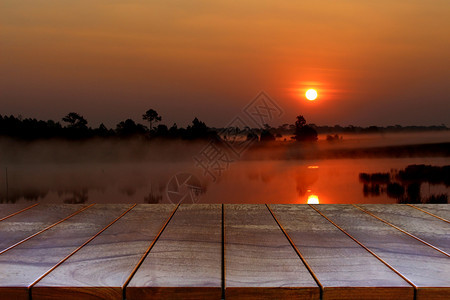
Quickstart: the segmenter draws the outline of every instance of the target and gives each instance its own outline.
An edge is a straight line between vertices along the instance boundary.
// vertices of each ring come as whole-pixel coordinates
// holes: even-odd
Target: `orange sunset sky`
[[[149,107],[157,110],[169,127],[174,121],[184,127],[196,116],[211,126],[224,126],[235,116],[263,89],[286,111],[272,126],[294,122],[296,115],[303,114],[308,122],[320,125],[450,125],[450,0],[370,1],[366,0],[320,1],[240,1],[106,0],[92,1],[76,0],[32,1],[0,0],[0,114],[59,120],[71,110],[84,115],[92,127],[102,122],[111,127],[128,117],[143,123],[141,116]],[[319,94],[317,101],[306,101],[304,94],[307,88],[315,88]]]

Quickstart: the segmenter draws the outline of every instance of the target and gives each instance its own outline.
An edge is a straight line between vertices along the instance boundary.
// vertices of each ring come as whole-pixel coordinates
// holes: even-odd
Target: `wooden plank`
[[[13,215],[17,214],[32,208],[38,205],[39,204],[32,204],[26,203],[28,204],[0,204],[0,221],[2,221],[12,216]]]
[[[274,219],[265,205],[225,205],[225,299],[269,299],[278,298],[301,299],[320,299],[320,290],[317,284]]]
[[[448,204],[416,204],[412,205],[418,208],[435,215],[448,221],[450,221],[450,205]]]
[[[357,208],[351,205],[314,205],[314,207],[373,252],[400,273],[411,281],[417,288],[417,299],[442,299],[438,297],[450,297],[450,259],[445,255],[388,225],[380,221]]]
[[[446,252],[450,257],[450,224],[442,221],[434,217],[412,207],[407,205],[395,204],[391,205],[369,204],[357,206],[392,224],[422,240]]]
[[[93,206],[37,236],[16,247],[11,250],[0,255],[0,295],[0,299],[20,299],[29,300],[29,295],[28,288],[43,275],[62,260],[69,255],[81,245],[118,217],[132,205],[97,205]]]
[[[123,299],[123,286],[135,267],[172,213],[176,206],[168,205],[143,204],[137,206],[106,230],[100,235],[45,277],[36,285],[32,289],[32,300],[57,299],[73,300],[84,299]]]
[[[126,288],[126,300],[144,299],[220,299],[222,292],[222,280],[221,276],[222,266],[222,212],[221,205],[213,204],[207,204],[189,205],[185,204],[180,206],[154,246]]]
[[[359,245],[315,211],[315,210],[307,205],[269,205],[274,214],[297,248],[309,265],[323,287],[323,299],[334,299],[338,298],[345,299],[414,299],[414,288],[379,260]]]
[[[38,232],[83,208],[87,205],[61,204],[63,205],[45,204],[41,204],[39,205],[7,219],[1,222],[0,223],[0,252],[28,237]]]

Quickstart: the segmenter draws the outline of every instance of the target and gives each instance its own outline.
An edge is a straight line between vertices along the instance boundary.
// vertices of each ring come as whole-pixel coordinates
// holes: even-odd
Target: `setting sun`
[[[312,89],[310,89],[306,91],[305,95],[308,100],[312,101],[316,99],[318,95],[316,90]]]

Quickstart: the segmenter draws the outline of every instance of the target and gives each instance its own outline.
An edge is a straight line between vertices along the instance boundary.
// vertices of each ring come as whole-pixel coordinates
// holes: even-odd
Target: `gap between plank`
[[[80,246],[78,247],[55,265],[36,280],[28,287],[30,299],[32,299],[32,290],[33,286],[34,286],[46,276],[54,270],[82,248],[107,229],[131,210],[138,204],[133,204],[132,206],[128,208],[128,209],[102,229],[93,236],[90,238]]]
[[[72,217],[91,207],[96,204],[91,204],[75,212],[61,220],[39,231],[24,239],[20,241],[1,251],[0,250],[0,255],[6,252],[23,243],[40,234],[63,222]]]
[[[222,300],[225,300],[225,287],[226,289],[225,282],[226,278],[225,277],[226,272],[225,267],[226,267],[225,264],[225,211],[224,204],[222,204]]]
[[[307,204],[311,207],[323,217],[332,224],[345,234],[363,248],[384,264],[403,279],[414,288],[414,299],[417,299],[417,286],[407,278],[388,263],[385,261],[371,250],[364,245],[351,235],[348,233],[342,228],[335,223],[316,208],[313,205],[309,204]]]
[[[355,207],[384,223],[392,227],[409,236],[424,244],[445,255],[450,258],[450,254],[431,244],[408,232],[389,222],[364,209],[354,204],[351,204]]]
[[[313,278],[316,283],[319,287],[320,293],[320,299],[323,299],[323,292],[324,288],[308,263],[296,246],[284,228],[276,217],[274,213],[271,209],[268,204],[264,204],[278,225],[280,229],[288,240],[291,245]]]
[[[406,204],[409,206],[419,210],[432,216],[441,220],[445,222],[450,223],[450,221],[444,218],[438,216],[421,208],[411,204]]]
[[[130,282],[140,266],[141,266],[143,262],[155,244],[158,240],[162,233],[165,229],[173,217],[178,208],[179,208],[180,204],[177,204],[177,205],[158,233],[149,246],[137,264],[134,268],[122,287],[123,299],[126,299],[126,288],[129,283]]]
[[[18,214],[34,207],[38,205],[39,205],[39,203],[35,203],[37,204],[32,205],[21,210],[11,214],[2,218],[0,218],[0,221],[2,221]]]

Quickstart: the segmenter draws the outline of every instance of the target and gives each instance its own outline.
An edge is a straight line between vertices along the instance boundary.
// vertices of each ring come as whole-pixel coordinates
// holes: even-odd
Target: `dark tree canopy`
[[[307,124],[305,119],[302,115],[298,115],[295,124],[295,134],[294,139],[297,141],[316,141],[317,139],[317,131],[312,127],[308,125]]]
[[[151,109],[150,109],[146,111],[146,113],[142,116],[143,118],[143,120],[149,121],[150,131],[153,130],[152,124],[154,123],[152,122],[158,122],[162,120],[162,118],[155,110]]]
[[[132,119],[128,119],[125,121],[123,121],[118,124],[117,123],[116,129],[117,135],[121,137],[128,137],[145,133],[146,131],[145,127],[144,126],[140,124],[136,124]]]
[[[34,119],[29,118],[25,119],[19,116],[18,117],[10,116],[4,116],[4,117],[0,115],[0,136],[8,136],[27,140],[51,138],[62,135],[62,127],[60,123],[55,122],[51,120],[45,121]]]
[[[304,117],[301,115],[300,115],[296,117],[297,119],[295,123],[295,127],[296,129],[304,127],[306,125],[306,121]]]
[[[186,129],[185,133],[183,134],[183,138],[188,139],[203,139],[215,136],[216,132],[209,131],[209,129],[205,123],[201,121],[196,117],[192,122],[192,125],[188,126]]]
[[[260,137],[260,141],[262,142],[266,142],[275,141],[276,139],[274,135],[268,130],[265,129],[261,131]]]
[[[77,113],[73,112],[71,112],[61,119],[63,120],[63,121],[69,124],[68,127],[73,128],[81,129],[82,128],[87,128],[87,123],[88,123],[86,119]]]
[[[209,127],[196,117],[187,128],[179,127],[174,123],[170,128],[163,124],[151,128],[150,133],[147,127],[130,119],[120,122],[115,129],[110,129],[102,123],[96,128],[87,127],[87,119],[77,113],[71,112],[61,119],[66,123],[63,127],[60,122],[38,120],[34,118],[24,118],[20,116],[0,116],[0,137],[9,137],[26,140],[51,139],[55,138],[77,140],[95,138],[110,138],[136,136],[149,140],[160,138],[167,139],[185,139],[185,140],[222,138],[226,139],[232,136],[240,135],[245,138],[245,134],[248,140],[258,140],[261,135],[261,141],[268,141],[278,137],[290,135],[293,140],[300,141],[317,141],[317,132],[324,133],[334,133],[333,137],[329,135],[328,140],[342,140],[338,132],[358,133],[428,131],[446,131],[450,130],[445,125],[433,126],[411,126],[403,127],[399,125],[384,127],[371,126],[366,128],[352,126],[342,127],[338,125],[334,126],[322,126],[308,125],[304,117],[299,114],[294,124],[285,124],[273,128],[266,124],[261,128],[251,128],[247,126],[243,128],[236,127],[218,128]],[[158,122],[162,119],[155,110],[150,110],[142,117],[150,122]]]

